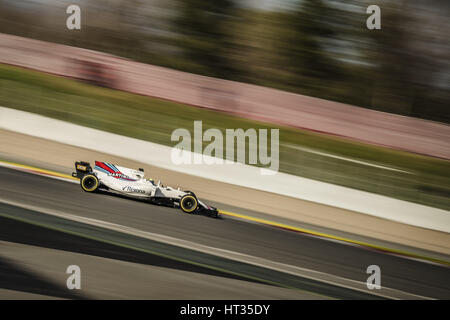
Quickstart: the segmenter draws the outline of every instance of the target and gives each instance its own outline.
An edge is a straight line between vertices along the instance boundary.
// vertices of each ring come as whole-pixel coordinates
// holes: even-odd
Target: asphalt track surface
[[[114,223],[222,249],[229,250],[287,264],[331,274],[353,280],[365,282],[368,276],[366,270],[369,265],[378,265],[381,269],[381,285],[387,287],[418,295],[440,299],[450,299],[450,268],[386,254],[379,252],[316,238],[289,231],[227,218],[213,219],[208,217],[184,214],[178,209],[168,208],[108,195],[84,193],[78,185],[0,167],[0,197],[13,201]]]
[[[327,297],[303,289],[294,290],[280,286],[276,286],[185,262],[161,256],[86,238],[64,232],[54,230],[8,218],[0,217],[0,299],[11,299],[12,293],[20,299],[36,298],[35,294],[50,299],[56,298],[71,299],[227,299],[327,299]],[[75,263],[82,269],[82,290],[68,290],[66,286],[66,267]],[[348,292],[347,299],[373,299],[371,296]],[[334,289],[336,295],[341,295],[343,291]]]

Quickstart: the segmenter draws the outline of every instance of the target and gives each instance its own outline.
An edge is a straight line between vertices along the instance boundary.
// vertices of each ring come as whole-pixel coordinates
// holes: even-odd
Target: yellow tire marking
[[[186,198],[190,198],[194,200],[195,201],[195,205],[192,210],[187,210],[183,205],[183,201],[180,202],[180,204],[184,211],[189,213],[194,211],[197,207],[197,203],[198,205],[196,198],[190,195],[186,196],[185,195],[184,199]]]

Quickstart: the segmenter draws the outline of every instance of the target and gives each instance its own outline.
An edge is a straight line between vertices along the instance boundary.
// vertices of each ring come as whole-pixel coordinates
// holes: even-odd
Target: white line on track
[[[322,152],[312,149],[306,147],[302,147],[289,144],[281,144],[279,145],[283,146],[301,151],[319,155],[340,160],[351,162],[364,165],[378,168],[393,171],[405,173],[410,174],[415,174],[412,172],[395,168],[387,166],[380,165],[369,162],[354,159]]]

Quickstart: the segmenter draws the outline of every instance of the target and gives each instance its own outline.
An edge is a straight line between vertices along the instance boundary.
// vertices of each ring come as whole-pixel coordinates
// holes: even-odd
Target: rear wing
[[[76,161],[75,164],[75,168],[76,172],[73,172],[72,175],[74,177],[80,179],[85,175],[93,172],[90,164],[89,162],[80,161]]]

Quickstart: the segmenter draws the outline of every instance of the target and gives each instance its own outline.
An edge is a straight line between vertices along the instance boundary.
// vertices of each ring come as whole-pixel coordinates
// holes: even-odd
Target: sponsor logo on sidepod
[[[121,189],[124,191],[136,193],[140,193],[145,194],[145,191],[140,189],[136,189],[129,186],[126,186]]]

